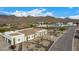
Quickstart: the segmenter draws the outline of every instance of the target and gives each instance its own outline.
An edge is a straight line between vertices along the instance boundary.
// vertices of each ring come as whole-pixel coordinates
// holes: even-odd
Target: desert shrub
[[[1,34],[2,33],[5,32],[5,29],[0,29]]]
[[[61,31],[63,31],[67,28],[62,27],[58,29]]]
[[[8,28],[0,28],[0,32],[2,33],[8,31],[10,31],[10,29]]]
[[[10,48],[11,49],[15,49],[17,47],[15,45],[11,45]]]
[[[77,33],[79,33],[79,30],[76,30]]]

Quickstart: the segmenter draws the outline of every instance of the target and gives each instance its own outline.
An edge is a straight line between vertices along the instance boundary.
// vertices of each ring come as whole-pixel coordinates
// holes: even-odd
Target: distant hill
[[[0,24],[4,24],[13,23],[17,23],[21,22],[25,23],[38,22],[71,22],[69,21],[75,22],[73,23],[79,22],[79,20],[72,19],[66,18],[64,19],[52,17],[48,16],[44,17],[35,17],[31,16],[25,17],[17,17],[13,15],[7,15],[9,16],[5,15],[0,15]]]

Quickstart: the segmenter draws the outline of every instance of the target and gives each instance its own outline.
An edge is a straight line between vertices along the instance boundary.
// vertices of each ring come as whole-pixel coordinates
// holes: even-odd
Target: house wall
[[[46,34],[47,34],[47,30],[43,29],[43,30],[37,32],[37,36],[42,36]]]
[[[26,36],[29,38],[26,39],[30,40],[34,39],[34,34]]]
[[[35,38],[39,36],[43,36],[43,35],[47,34],[47,30],[41,30],[33,34],[25,36],[25,41],[34,39]]]
[[[14,38],[15,40],[15,44],[22,43],[20,42],[26,41],[24,39],[24,35],[19,35],[17,36],[12,36],[11,39],[11,45],[14,45]]]

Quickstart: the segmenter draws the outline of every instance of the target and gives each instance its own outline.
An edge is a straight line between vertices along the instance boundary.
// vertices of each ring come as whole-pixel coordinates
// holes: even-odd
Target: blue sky
[[[47,15],[49,16],[60,17],[64,18],[62,17],[72,17],[77,16],[78,18],[79,12],[79,7],[0,7],[0,14],[15,14],[13,15],[17,14],[21,15],[19,14],[23,15],[21,14],[25,15],[27,14],[31,15],[35,16],[39,15],[44,16],[42,15],[46,16],[44,15],[48,16]],[[25,13],[26,13],[26,14],[25,14]]]

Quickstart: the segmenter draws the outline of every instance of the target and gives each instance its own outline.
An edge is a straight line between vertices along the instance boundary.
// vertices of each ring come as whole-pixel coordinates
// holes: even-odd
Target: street
[[[76,27],[70,27],[68,31],[61,37],[54,43],[56,44],[52,44],[52,45],[49,49],[49,51],[72,51],[72,41],[74,36],[75,30]]]

